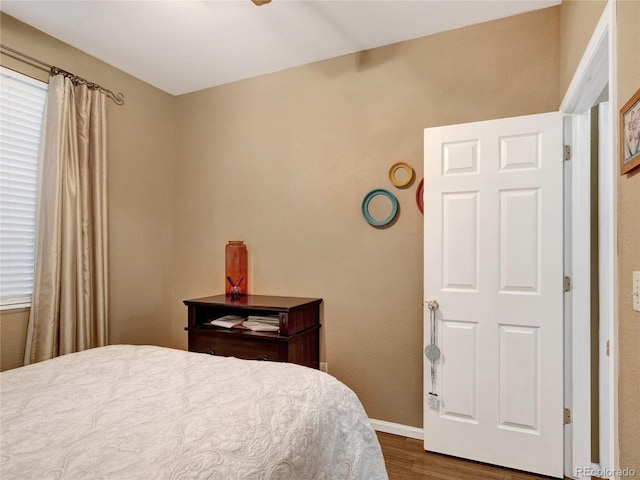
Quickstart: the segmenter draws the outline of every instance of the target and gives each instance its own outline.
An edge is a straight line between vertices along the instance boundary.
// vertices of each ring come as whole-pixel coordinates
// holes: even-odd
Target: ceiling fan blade
[[[265,4],[270,3],[271,0],[251,0],[255,5],[260,6]]]

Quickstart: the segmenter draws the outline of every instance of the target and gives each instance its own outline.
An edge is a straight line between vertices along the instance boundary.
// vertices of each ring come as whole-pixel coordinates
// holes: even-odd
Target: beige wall
[[[632,310],[632,271],[640,271],[640,168],[629,174],[618,177],[618,249],[619,333],[619,405],[620,465],[640,471],[640,380],[640,312]],[[622,1],[617,3],[618,51],[618,111],[640,87],[640,6],[640,1]]]
[[[370,417],[417,427],[422,426],[422,265],[423,219],[414,202],[417,183],[403,191],[392,186],[387,177],[389,168],[396,161],[409,162],[420,180],[423,174],[423,131],[425,127],[557,110],[559,105],[559,8],[554,8],[321,62],[177,97],[177,150],[181,153],[176,168],[175,281],[172,338],[173,346],[185,347],[185,310],[180,301],[224,291],[224,246],[228,240],[243,239],[250,252],[250,293],[321,297],[325,300],[322,333],[322,357],[331,372],[357,392]],[[377,230],[367,224],[361,214],[361,201],[367,192],[375,188],[388,188],[397,196],[400,206],[399,220],[389,229]]]
[[[2,43],[29,55],[60,67],[125,95],[126,103],[122,107],[107,101],[109,126],[108,151],[110,247],[110,294],[111,324],[110,335],[112,343],[147,343],[165,345],[170,343],[170,300],[173,239],[173,181],[175,154],[174,129],[174,108],[175,98],[2,13],[0,20]],[[1,369],[12,368],[22,364],[28,310],[17,312],[2,312],[0,319]],[[48,74],[5,55],[0,57],[2,65],[46,81]]]
[[[607,0],[563,0],[560,9],[560,40],[561,44],[560,55],[560,96],[563,97],[573,77],[587,45],[607,3]]]
[[[22,308],[9,311],[0,312],[0,370],[6,370],[22,366],[24,357],[25,347],[25,341],[27,333],[27,324],[29,312],[29,308]]]

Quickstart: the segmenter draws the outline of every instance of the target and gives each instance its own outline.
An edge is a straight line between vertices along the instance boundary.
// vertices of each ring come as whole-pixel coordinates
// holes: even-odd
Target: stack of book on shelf
[[[243,322],[243,326],[253,331],[273,331],[277,332],[279,329],[279,316],[265,316],[249,315],[247,319]]]
[[[229,328],[240,328],[244,327],[253,331],[279,331],[279,316],[264,316],[250,315],[247,317],[236,315],[227,315],[210,321],[207,323],[214,326]]]
[[[210,321],[209,324],[212,325],[227,328],[232,328],[241,325],[245,321],[245,317],[237,315],[226,315],[226,316]]]

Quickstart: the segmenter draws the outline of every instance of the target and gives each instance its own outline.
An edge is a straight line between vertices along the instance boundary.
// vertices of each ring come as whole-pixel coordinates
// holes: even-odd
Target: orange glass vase
[[[225,248],[225,263],[226,267],[225,292],[226,296],[238,296],[247,294],[248,276],[248,258],[246,245],[241,241],[229,241]]]

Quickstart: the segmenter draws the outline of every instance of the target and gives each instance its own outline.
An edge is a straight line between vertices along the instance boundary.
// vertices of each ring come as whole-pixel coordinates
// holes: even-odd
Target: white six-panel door
[[[424,220],[424,300],[436,300],[439,305],[436,315],[436,336],[441,355],[435,363],[435,392],[440,400],[436,407],[426,402],[432,389],[431,361],[425,358],[424,446],[427,450],[556,477],[563,476],[563,264],[562,117],[560,112],[425,129]],[[429,310],[425,306],[425,346],[431,343]]]

